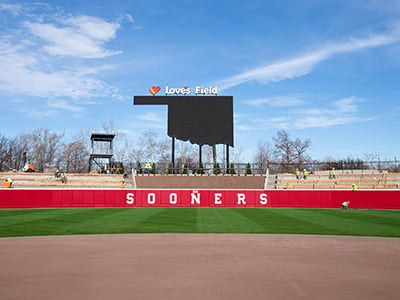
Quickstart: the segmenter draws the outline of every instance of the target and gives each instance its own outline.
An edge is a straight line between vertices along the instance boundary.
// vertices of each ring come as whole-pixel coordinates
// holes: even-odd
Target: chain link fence
[[[218,163],[214,165],[213,163],[199,163],[177,164],[173,167],[171,163],[161,162],[155,163],[151,163],[151,169],[145,169],[146,163],[139,163],[133,166],[133,168],[137,174],[142,174],[146,173],[153,174],[170,174],[193,175],[213,174],[258,175],[264,175],[268,172],[270,174],[290,173],[294,174],[297,168],[301,170],[306,169],[311,173],[320,173],[335,168],[336,172],[357,173],[379,173],[381,172],[396,173],[400,172],[400,162],[396,160],[392,161],[371,161],[367,162],[359,160],[344,160],[342,161],[314,162],[306,162],[299,164],[292,164],[269,161],[265,163],[232,163],[228,166],[223,163]]]

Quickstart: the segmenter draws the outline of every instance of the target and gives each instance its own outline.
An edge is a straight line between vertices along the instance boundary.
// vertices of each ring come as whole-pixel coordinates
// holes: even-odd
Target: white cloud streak
[[[79,112],[83,111],[83,108],[80,106],[78,106],[64,100],[49,100],[47,104],[49,108],[55,109],[59,109],[64,110],[75,112]]]
[[[11,13],[12,15],[17,16],[19,15],[22,9],[21,5],[17,4],[14,4],[0,3],[0,11],[7,11]]]
[[[47,70],[43,66],[40,56],[36,56],[27,52],[22,46],[14,46],[6,42],[0,40],[0,69],[3,70],[0,74],[0,91],[13,94],[26,95],[38,97],[69,97],[75,99],[101,97],[109,97],[117,91],[102,81],[91,77],[90,74],[94,74],[104,70],[104,66],[96,68],[78,68]]]
[[[277,96],[273,97],[263,98],[245,101],[243,102],[249,105],[261,108],[266,106],[277,107],[291,107],[300,105],[304,103],[305,102],[298,97],[296,96]]]
[[[357,122],[363,122],[368,121],[374,118],[363,118],[358,116],[359,108],[356,103],[364,101],[355,97],[350,97],[348,98],[341,99],[334,102],[331,109],[327,109],[315,108],[301,111],[300,114],[302,116],[300,120],[297,120],[293,123],[294,127],[300,129],[318,127],[330,127],[338,125],[342,125]]]
[[[78,16],[60,20],[60,24],[26,22],[25,25],[30,31],[34,35],[43,40],[47,44],[42,47],[48,54],[53,55],[74,57],[87,58],[101,58],[114,55],[121,53],[120,51],[110,51],[103,48],[103,44],[116,37],[116,32],[120,26],[118,23],[107,22],[97,18],[86,16]]]
[[[117,89],[97,77],[98,74],[115,67],[111,65],[102,65],[94,62],[89,66],[85,66],[85,60],[99,59],[120,53],[120,51],[111,51],[104,48],[105,43],[115,38],[120,25],[118,22],[109,22],[102,19],[84,15],[63,17],[58,14],[54,15],[38,16],[27,13],[30,7],[22,7],[18,5],[8,5],[0,3],[0,10],[11,12],[13,15],[24,14],[25,18],[30,20],[23,23],[17,23],[18,27],[9,29],[10,34],[5,31],[0,34],[0,93],[6,93],[27,99],[43,98],[49,109],[53,109],[75,112],[80,112],[82,105],[92,104],[100,99],[107,99],[121,100],[122,98]],[[71,100],[62,102],[60,98],[68,98]],[[129,21],[129,14],[123,18]],[[52,20],[46,22],[42,20]]]
[[[331,58],[336,55],[360,51],[369,48],[382,46],[391,44],[399,40],[399,34],[395,34],[393,35],[376,35],[363,39],[350,39],[344,42],[336,43],[331,43],[312,52],[296,57],[262,66],[225,79],[217,83],[221,89],[227,89],[247,82],[254,81],[264,84],[290,79],[303,76],[309,73],[320,63]]]
[[[151,112],[147,112],[146,114],[139,115],[138,118],[139,120],[150,121],[158,122],[162,121],[162,119],[160,115],[156,113]]]
[[[375,119],[371,117],[367,118],[363,118],[358,115],[359,111],[359,107],[357,103],[364,101],[353,96],[347,98],[341,99],[333,102],[330,108],[313,108],[289,111],[287,115],[266,119],[259,119],[255,120],[255,123],[260,124],[268,124],[269,128],[287,129],[292,128],[298,129],[317,128],[323,128],[359,122],[363,122]]]

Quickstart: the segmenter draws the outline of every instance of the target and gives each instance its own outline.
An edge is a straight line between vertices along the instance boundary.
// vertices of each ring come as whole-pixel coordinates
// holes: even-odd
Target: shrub
[[[217,175],[221,173],[221,170],[219,162],[218,164],[217,162],[214,166],[214,174]]]
[[[168,169],[167,173],[169,174],[173,174],[174,172],[173,171],[173,167],[172,163],[169,163],[168,165]]]
[[[198,174],[202,174],[200,175],[204,174],[204,167],[202,162],[200,162],[199,165]]]
[[[184,174],[188,174],[188,168],[187,164],[184,164],[182,173]]]
[[[236,174],[234,164],[232,163],[231,162],[230,167],[229,174],[233,175]]]
[[[247,163],[246,170],[246,175],[251,175],[252,174],[251,167],[250,163]]]

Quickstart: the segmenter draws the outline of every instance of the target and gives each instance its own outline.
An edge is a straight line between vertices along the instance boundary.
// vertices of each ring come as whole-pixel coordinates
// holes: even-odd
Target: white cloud
[[[135,23],[135,21],[132,15],[128,14],[120,14],[119,16],[118,14],[117,21],[121,23],[126,21],[131,23]]]
[[[338,125],[342,125],[357,122],[363,122],[368,121],[374,119],[370,117],[368,118],[363,118],[358,115],[359,109],[357,103],[364,101],[355,97],[351,97],[338,100],[333,103],[331,108],[318,108],[306,109],[297,113],[302,117],[298,120],[295,120],[293,127],[300,129],[316,127],[330,127]]]
[[[266,119],[255,119],[254,122],[258,124],[268,124],[268,128],[288,129],[293,128],[298,129],[315,128],[328,127],[372,120],[375,119],[371,117],[365,118],[359,116],[359,107],[357,103],[361,102],[364,100],[354,97],[347,98],[341,99],[332,103],[330,107],[325,108],[315,107],[297,110],[293,110],[284,115]]]
[[[117,94],[117,90],[100,80],[90,76],[104,70],[104,66],[87,68],[81,67],[71,67],[68,69],[58,69],[57,67],[45,66],[44,62],[46,59],[35,53],[28,52],[23,46],[19,45],[15,46],[6,41],[2,41],[0,36],[0,69],[3,70],[0,74],[0,91],[18,95],[25,95],[37,97],[69,97],[77,100],[101,97],[108,97],[115,98]]]
[[[246,125],[240,124],[242,125],[235,125],[235,130],[242,131],[251,131],[255,129],[251,127],[252,126]]]
[[[68,102],[64,100],[58,100],[52,99],[54,100],[48,100],[47,103],[48,107],[54,109],[58,109],[70,111],[75,112],[79,112],[83,111],[83,107],[75,105],[70,102]]]
[[[331,43],[312,52],[293,58],[277,62],[256,68],[220,81],[218,84],[221,89],[225,89],[236,86],[249,81],[255,81],[264,84],[303,76],[311,72],[316,65],[338,54],[354,52],[373,47],[376,47],[391,44],[399,40],[399,34],[394,34],[392,35],[377,35],[362,39],[350,39],[346,41],[337,43]]]
[[[111,22],[107,22],[101,19],[89,16],[83,15],[73,17],[66,19],[63,23],[70,26],[75,29],[77,32],[94,40],[103,41],[105,42],[115,38],[116,36],[116,31],[120,28],[120,24]]]
[[[357,102],[361,102],[363,101],[355,97],[348,97],[350,98],[346,98],[338,100],[339,101],[334,102],[334,106],[337,107],[337,111],[345,113],[354,113],[358,112],[358,107],[356,104]]]
[[[11,13],[12,15],[17,16],[21,13],[20,12],[22,9],[21,5],[17,4],[14,4],[0,3],[0,11],[7,11]]]
[[[77,111],[82,104],[90,104],[105,98],[116,100],[121,100],[122,98],[117,89],[97,77],[97,75],[116,66],[96,64],[85,65],[85,59],[102,58],[119,53],[119,51],[111,51],[104,48],[105,43],[117,37],[116,33],[121,24],[114,22],[108,22],[98,18],[83,15],[72,17],[62,17],[58,14],[54,15],[34,15],[27,13],[34,7],[23,7],[0,4],[0,10],[8,10],[24,14],[25,19],[31,20],[19,24],[0,33],[0,86],[0,93],[8,93],[14,97],[47,98],[55,101],[59,98],[66,97],[72,100],[68,105],[61,105],[63,102],[56,102],[53,105],[66,110]],[[70,58],[80,58],[80,60],[74,60]],[[46,22],[42,20],[53,20]]]
[[[60,15],[34,15],[27,13],[30,7],[25,7],[18,10],[25,18],[29,20],[6,31],[0,33],[0,92],[23,98],[28,96],[31,101],[40,101],[39,98],[52,99],[41,103],[47,103],[49,107],[42,109],[43,115],[48,108],[75,112],[79,112],[82,105],[92,104],[106,98],[120,101],[122,98],[117,89],[97,77],[97,75],[116,66],[96,64],[85,65],[85,59],[102,58],[119,53],[119,51],[110,51],[104,48],[105,43],[117,37],[116,33],[121,24],[114,22],[108,22],[98,18],[83,15],[72,17],[60,17]],[[5,9],[17,11],[18,7],[0,5],[0,9]],[[62,102],[61,98],[70,98],[70,102]],[[70,58],[80,58],[80,60],[74,60]],[[42,20],[53,20],[46,22]]]
[[[97,18],[86,16],[79,16],[61,20],[59,24],[47,23],[26,22],[25,25],[30,31],[34,35],[43,40],[47,44],[42,47],[48,54],[53,55],[86,58],[101,58],[121,53],[120,51],[111,51],[107,50],[102,47],[104,43],[116,37],[116,32],[120,26],[118,23],[111,23]]]
[[[161,121],[162,119],[159,114],[151,112],[147,112],[146,114],[139,115],[138,118],[139,120],[150,121]]]
[[[294,126],[293,125],[293,124],[288,117],[282,117],[277,117],[265,119],[256,119],[253,121],[257,124],[258,124],[257,128],[269,128],[288,129]]]
[[[351,123],[359,121],[361,121],[360,118],[356,117],[348,116],[338,116],[332,117],[328,115],[310,115],[308,116],[303,116],[300,121],[298,121],[294,124],[296,128],[302,129],[307,128],[326,127],[330,127],[338,125],[342,125]]]
[[[24,16],[30,22],[18,23],[13,27],[0,32],[0,87],[0,93],[8,95],[9,100],[15,104],[9,108],[17,112],[23,112],[25,117],[38,119],[57,116],[62,112],[72,113],[73,117],[80,117],[85,111],[85,105],[90,105],[106,99],[119,100],[123,98],[117,89],[99,78],[98,74],[115,67],[94,62],[89,65],[85,64],[85,59],[102,58],[119,53],[118,51],[110,51],[104,48],[105,43],[115,38],[120,25],[114,22],[107,22],[101,19],[88,16],[81,16],[61,18],[59,14],[43,16],[29,13],[31,7],[6,6],[0,3],[0,10],[7,10]],[[54,20],[39,22],[35,20]],[[77,61],[71,58],[80,58]]]
[[[233,118],[234,126],[236,131],[247,131],[254,130],[248,125],[250,124],[244,124],[242,123],[246,122],[246,115],[242,114],[234,113]]]
[[[276,97],[263,98],[251,100],[243,101],[246,103],[252,106],[258,107],[261,108],[266,106],[279,107],[288,107],[301,105],[304,101],[299,98],[300,97],[292,96],[274,96]]]
[[[55,117],[59,112],[58,110],[54,109],[44,109],[38,106],[32,105],[28,103],[23,105],[20,103],[17,105],[15,105],[11,107],[12,111],[22,113],[20,114],[24,116],[24,118],[41,119]]]
[[[72,117],[81,117],[85,107],[64,100],[54,99],[50,99],[46,100],[43,104],[31,101],[33,99],[13,99],[12,101],[13,105],[9,107],[10,111],[22,113],[24,117],[36,119],[51,118],[55,117],[67,111],[73,113]]]

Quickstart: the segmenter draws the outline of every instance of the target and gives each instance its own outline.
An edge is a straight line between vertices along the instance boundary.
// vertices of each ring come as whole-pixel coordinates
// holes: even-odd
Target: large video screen
[[[134,105],[168,105],[168,136],[176,138],[183,141],[189,141],[194,144],[202,145],[209,144],[207,145],[225,144],[233,147],[233,96],[134,96]]]

